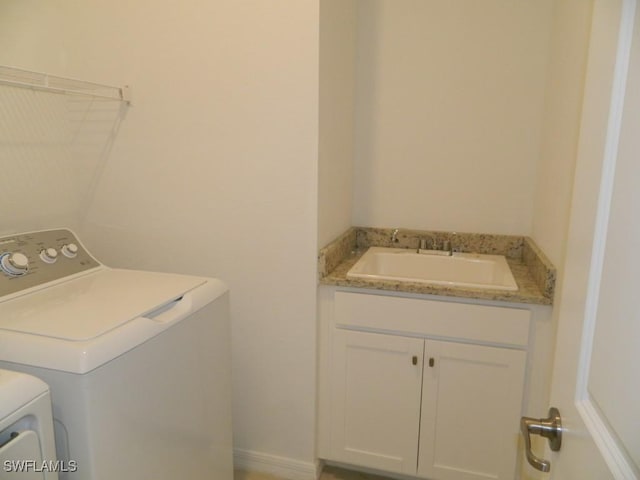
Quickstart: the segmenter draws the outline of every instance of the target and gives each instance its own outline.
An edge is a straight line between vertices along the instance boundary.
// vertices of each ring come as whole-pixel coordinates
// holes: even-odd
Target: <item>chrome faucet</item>
[[[428,235],[420,239],[419,244],[419,248],[418,252],[421,250],[437,250],[437,241],[435,236],[431,235]]]
[[[441,244],[438,244],[437,237],[434,235],[428,235],[419,239],[419,245],[417,253],[426,253],[436,255],[452,255],[452,249],[451,247],[452,243],[449,238],[449,240],[443,240]]]
[[[391,238],[391,245],[394,246],[392,245],[398,242],[397,236],[399,231],[399,230],[397,227],[392,233]]]

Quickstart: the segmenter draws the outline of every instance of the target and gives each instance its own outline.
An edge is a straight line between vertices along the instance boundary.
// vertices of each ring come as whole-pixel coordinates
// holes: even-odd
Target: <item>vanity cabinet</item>
[[[327,460],[436,480],[514,479],[526,367],[530,312],[525,309],[509,308],[337,291],[335,295],[333,321],[326,331],[326,340],[329,344],[326,383],[330,393],[327,408],[329,418]]]

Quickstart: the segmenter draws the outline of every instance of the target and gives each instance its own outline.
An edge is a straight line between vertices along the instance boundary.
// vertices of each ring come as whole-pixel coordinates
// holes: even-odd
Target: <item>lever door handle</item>
[[[562,426],[560,413],[555,407],[549,408],[549,414],[548,418],[542,419],[536,419],[528,417],[522,417],[520,423],[520,430],[524,437],[526,456],[530,465],[543,472],[549,472],[550,468],[550,461],[541,459],[532,453],[531,444],[530,434],[536,434],[548,439],[550,447],[552,451],[560,451],[562,440]]]

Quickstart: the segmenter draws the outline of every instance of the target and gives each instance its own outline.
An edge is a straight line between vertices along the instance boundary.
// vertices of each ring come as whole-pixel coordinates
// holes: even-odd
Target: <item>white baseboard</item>
[[[321,472],[321,466],[319,462],[304,462],[288,458],[247,450],[235,449],[233,454],[234,460],[234,468],[242,470],[259,472],[268,474],[288,480],[317,480]]]

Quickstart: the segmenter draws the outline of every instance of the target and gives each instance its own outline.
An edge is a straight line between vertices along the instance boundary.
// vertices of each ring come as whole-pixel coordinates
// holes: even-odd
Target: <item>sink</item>
[[[504,256],[469,253],[454,253],[450,255],[435,255],[424,253],[417,253],[416,250],[380,247],[371,247],[347,273],[347,278],[358,279],[407,281],[439,285],[506,290],[513,291],[519,290]]]

